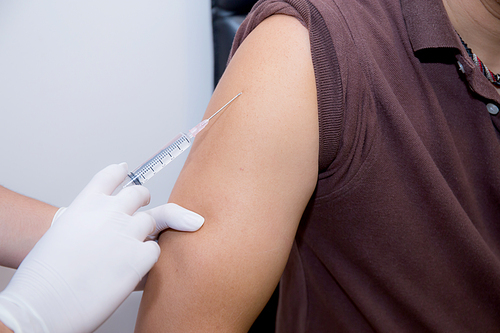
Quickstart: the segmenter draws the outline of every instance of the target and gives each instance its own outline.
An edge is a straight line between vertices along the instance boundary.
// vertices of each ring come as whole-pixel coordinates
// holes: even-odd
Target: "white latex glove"
[[[143,186],[133,186],[125,189],[115,196],[109,196],[127,175],[126,164],[109,166],[97,174],[66,210],[62,213],[21,264],[8,286],[0,295],[0,320],[14,332],[45,332],[56,333],[91,332],[104,322],[125,299],[158,259],[160,252],[159,245],[152,241],[143,242],[147,235],[153,232],[155,225],[154,219],[146,213],[135,213],[137,209],[149,203],[149,191]]]
[[[147,239],[154,240],[158,237],[159,233],[166,229],[171,228],[181,231],[196,231],[203,225],[204,221],[203,217],[195,213],[173,203],[168,203],[143,212],[150,215],[155,219],[156,223],[155,231],[148,236]]]
[[[155,229],[151,234],[147,236],[147,240],[156,240],[161,232],[170,228],[175,229],[179,231],[192,232],[199,230],[204,223],[204,218],[200,215],[173,203],[168,203],[142,212],[149,214],[155,219],[156,225]],[[56,213],[51,224],[66,210],[66,207],[61,207]]]
[[[169,228],[175,229],[181,231],[185,231],[190,232],[198,230],[203,225],[204,221],[203,217],[174,203],[168,203],[143,212],[152,216],[156,222],[156,227],[153,233],[147,236],[147,240],[156,240],[161,232]],[[147,282],[148,274],[146,275],[135,288],[134,291],[143,291]]]

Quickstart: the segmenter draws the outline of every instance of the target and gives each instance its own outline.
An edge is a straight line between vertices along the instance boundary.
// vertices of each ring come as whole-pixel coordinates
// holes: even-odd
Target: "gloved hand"
[[[152,216],[156,222],[156,227],[153,233],[147,236],[147,240],[156,240],[161,232],[169,228],[175,229],[181,231],[185,231],[190,232],[198,230],[203,225],[204,221],[203,217],[195,213],[173,203],[168,203],[143,212]],[[148,274],[147,273],[133,291],[143,291],[147,281]]]
[[[156,229],[146,238],[150,240],[156,240],[160,232],[166,229],[171,228],[181,231],[196,231],[203,225],[204,221],[203,217],[195,213],[173,203],[168,203],[143,212],[152,216],[156,222]]]
[[[8,286],[0,295],[0,321],[15,332],[48,332],[52,333],[91,332],[104,322],[125,299],[158,259],[160,252],[159,245],[151,241],[143,242],[146,237],[156,229],[154,219],[147,213],[135,213],[137,209],[149,203],[149,191],[143,186],[133,186],[123,190],[115,196],[109,196],[124,179],[127,173],[126,165],[111,165],[97,174],[64,212],[57,219],[21,264]]]
[[[175,229],[179,231],[191,232],[199,230],[204,222],[204,218],[202,216],[173,203],[168,203],[142,212],[149,214],[155,219],[156,225],[155,229],[151,234],[147,236],[147,240],[156,240],[161,232],[169,228]],[[52,225],[58,217],[66,210],[66,207],[61,207],[56,213],[53,219]]]

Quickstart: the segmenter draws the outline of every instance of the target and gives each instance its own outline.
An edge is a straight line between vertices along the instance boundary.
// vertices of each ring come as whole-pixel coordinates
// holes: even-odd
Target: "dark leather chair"
[[[228,58],[236,31],[244,19],[246,15],[257,1],[255,0],[212,0],[213,41],[214,45],[214,87],[215,87],[223,73],[227,63]]]
[[[238,28],[251,8],[257,1],[255,0],[212,0],[212,13],[213,31],[214,53],[214,87],[216,86],[225,69],[235,34]],[[275,331],[275,324],[278,299],[278,287],[269,301],[249,331],[251,333],[270,333]]]

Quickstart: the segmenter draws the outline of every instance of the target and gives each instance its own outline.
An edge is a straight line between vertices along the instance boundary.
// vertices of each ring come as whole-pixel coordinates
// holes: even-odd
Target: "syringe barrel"
[[[149,159],[144,163],[134,170],[130,172],[120,188],[124,188],[133,185],[142,185],[146,182],[167,165],[191,146],[194,136],[189,133],[180,133],[168,143]]]

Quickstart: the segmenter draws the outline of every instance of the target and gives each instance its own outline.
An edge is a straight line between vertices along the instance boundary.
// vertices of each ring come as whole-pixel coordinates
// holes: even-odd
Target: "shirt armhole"
[[[277,14],[289,15],[295,17],[308,29],[311,43],[311,50],[317,90],[319,129],[319,172],[326,170],[335,159],[341,143],[344,115],[344,103],[342,82],[340,69],[332,37],[326,23],[317,8],[308,1],[298,0],[290,0],[282,1],[276,0],[257,3],[237,31],[233,44],[229,59],[230,60],[236,50],[250,32],[261,22],[270,16]]]

